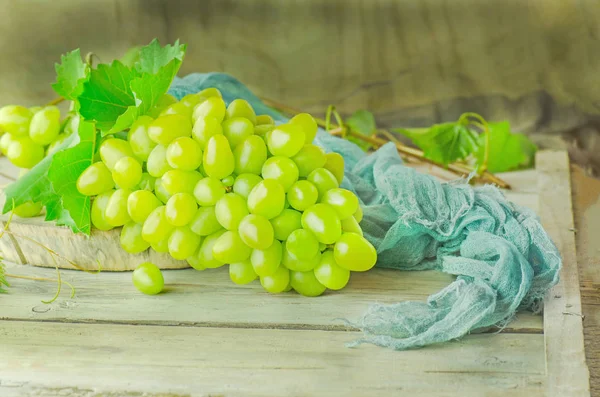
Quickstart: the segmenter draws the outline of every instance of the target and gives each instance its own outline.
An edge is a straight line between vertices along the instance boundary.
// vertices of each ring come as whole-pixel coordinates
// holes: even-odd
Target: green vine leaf
[[[490,131],[489,154],[487,167],[490,172],[503,172],[521,168],[526,168],[532,166],[533,164],[537,147],[530,141],[528,137],[522,134],[512,134],[509,122],[498,122],[496,123],[488,123],[489,133]],[[480,148],[477,153],[479,163],[483,162],[484,153],[483,148],[485,137],[480,134]]]
[[[90,67],[83,62],[81,57],[80,50],[77,49],[61,56],[61,64],[57,63],[55,66],[56,74],[56,81],[52,86],[55,91],[61,96],[68,100],[76,100],[83,91],[83,87],[85,83],[89,78]]]
[[[345,124],[352,130],[366,136],[371,136],[375,133],[377,128],[376,124],[375,119],[372,113],[366,110],[358,110],[345,120]],[[359,146],[364,150],[367,150],[373,146],[368,143],[352,137],[346,138]]]
[[[162,47],[157,39],[155,39],[148,45],[139,49],[139,60],[135,65],[135,69],[140,73],[144,73],[157,74],[162,68],[166,66],[174,60],[178,60],[180,65],[183,60],[187,48],[185,44],[180,44],[178,39],[173,46],[169,45]]]

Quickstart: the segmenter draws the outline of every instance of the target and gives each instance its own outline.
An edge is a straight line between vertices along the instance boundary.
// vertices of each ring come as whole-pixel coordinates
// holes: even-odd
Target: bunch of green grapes
[[[363,237],[360,225],[362,214],[358,199],[352,192],[339,187],[343,177],[343,158],[338,154],[325,152],[313,143],[318,126],[310,114],[299,114],[285,124],[276,125],[269,115],[257,115],[246,100],[236,99],[227,106],[217,89],[210,88],[195,94],[188,95],[178,102],[167,94],[149,116],[141,116],[130,129],[125,140],[109,136],[99,145],[99,160],[84,171],[77,181],[78,190],[83,194],[94,197],[91,210],[92,225],[103,231],[122,226],[120,241],[126,252],[137,253],[150,249],[169,254],[177,260],[185,260],[195,269],[217,268],[229,264],[230,279],[237,284],[246,284],[258,279],[267,292],[276,293],[292,290],[307,296],[319,296],[327,289],[338,290],[347,285],[352,271],[366,271],[374,266],[377,258],[375,248]],[[161,289],[153,287],[151,274],[161,275],[155,272],[139,271],[148,280],[135,284],[142,292],[155,293]]]

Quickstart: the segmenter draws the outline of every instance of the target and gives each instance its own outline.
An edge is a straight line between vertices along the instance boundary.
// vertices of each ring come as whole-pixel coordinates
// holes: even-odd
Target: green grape
[[[251,121],[245,118],[237,117],[236,118],[226,119],[222,124],[223,131],[223,135],[227,138],[232,149],[233,149],[243,142],[246,139],[254,134],[254,126]]]
[[[103,162],[97,162],[92,164],[81,173],[77,180],[76,185],[78,192],[87,196],[95,196],[113,189],[115,185],[110,171]]]
[[[357,210],[359,206],[359,202],[357,196],[352,192],[348,190],[339,188],[334,188],[327,191],[323,196],[321,200],[322,203],[328,204],[335,209],[340,219],[343,220],[352,216]]]
[[[48,106],[35,113],[31,119],[29,130],[29,137],[36,143],[43,146],[49,145],[51,143],[56,139],[60,132],[61,125],[60,118],[60,110],[55,106]]]
[[[15,140],[12,135],[8,133],[3,134],[2,135],[2,131],[0,131],[1,136],[0,139],[0,151],[3,155],[7,155],[9,145]]]
[[[301,218],[302,214],[300,212],[290,209],[284,209],[279,215],[270,220],[274,230],[274,237],[278,240],[285,241],[293,231],[301,228]]]
[[[164,278],[159,268],[155,265],[149,262],[145,262],[136,267],[136,268],[132,274],[133,285],[141,292],[148,295],[155,295],[161,292],[164,287]]]
[[[275,123],[274,118],[269,115],[264,114],[262,115],[257,115],[256,118],[256,126],[261,125],[270,125],[268,124],[274,125]]]
[[[192,194],[197,183],[202,179],[202,175],[196,171],[187,171],[176,169],[168,171],[160,178],[164,189],[171,195],[178,193],[187,193]]]
[[[32,106],[34,107],[29,107],[29,111],[30,110],[32,114],[35,114],[43,109],[43,107],[41,106]]]
[[[306,180],[301,180],[292,185],[292,186],[287,193],[287,199],[291,207],[299,211],[303,211],[316,203],[318,199],[318,191],[314,184]]]
[[[146,166],[148,173],[152,176],[156,178],[160,178],[168,171],[173,169],[169,164],[166,157],[167,150],[163,145],[155,146],[149,155]]]
[[[234,176],[230,175],[230,176],[223,178],[221,181],[225,187],[231,188],[233,185],[235,181],[235,180]]]
[[[298,168],[300,177],[306,177],[314,170],[318,168],[322,168],[326,163],[326,159],[324,151],[320,147],[310,144],[306,144],[302,148],[292,159],[296,164]]]
[[[366,271],[370,269],[376,264],[377,258],[376,250],[370,242],[360,235],[353,233],[343,233],[334,246],[334,257],[336,262],[342,267],[352,271]]]
[[[271,246],[263,250],[254,249],[251,254],[250,260],[256,274],[262,277],[272,275],[277,270],[281,263],[283,254],[282,245],[278,240],[274,240]]]
[[[202,161],[202,150],[200,146],[196,141],[189,137],[181,137],[172,141],[167,148],[166,157],[169,164],[172,168],[190,171],[197,169],[200,165]]]
[[[196,121],[193,127],[192,134],[193,138],[200,144],[201,149],[205,148],[210,138],[215,135],[220,135],[224,132],[221,123],[216,118],[208,116],[210,117],[201,118]]]
[[[287,192],[298,179],[299,175],[297,166],[291,159],[281,156],[275,156],[268,159],[264,164],[262,168],[262,177],[266,180],[272,179],[278,181],[284,189]]]
[[[320,243],[319,244],[319,251],[321,252],[325,251],[328,247],[326,244]]]
[[[127,139],[135,156],[140,160],[144,162],[148,160],[150,154],[156,145],[156,143],[150,139],[148,132],[148,128],[153,119],[148,116],[140,116],[133,124],[130,128]]]
[[[187,193],[175,193],[168,201],[166,205],[165,214],[168,221],[174,226],[184,226],[191,222],[191,221],[196,214],[198,207],[196,201],[192,195]]]
[[[344,160],[342,156],[338,153],[333,152],[325,154],[326,161],[323,167],[331,172],[335,177],[338,183],[338,185],[341,184],[344,177]]]
[[[152,107],[148,113],[150,117],[154,118],[158,117],[161,112],[169,106],[177,102],[176,98],[169,94],[163,94],[158,100],[156,104]]]
[[[338,188],[339,185],[336,178],[331,172],[324,168],[317,168],[308,175],[307,180],[313,183],[316,187],[318,191],[319,195],[318,199],[321,200],[324,195],[327,191],[331,189]]]
[[[305,135],[303,130],[296,124],[287,123],[287,124],[279,125],[268,134],[267,139],[267,144],[270,152],[275,156],[293,157],[299,152],[304,145],[305,141]]]
[[[213,253],[213,248],[219,239],[226,231],[220,230],[206,237],[202,243],[197,254],[198,260],[199,263],[206,268],[217,268],[223,266],[225,263],[216,259]]]
[[[192,124],[188,118],[179,114],[170,114],[168,115],[160,116],[148,125],[148,135],[152,141],[158,144],[166,146],[170,144],[175,138],[182,137],[191,136]]]
[[[142,237],[142,225],[138,224],[134,222],[131,222],[124,225],[121,231],[120,238],[120,243],[122,248],[127,252],[133,254],[141,253],[149,248],[150,244],[145,241]]]
[[[189,108],[193,110],[197,105],[207,99],[209,97],[206,97],[197,93],[195,94],[192,93],[185,96],[181,99],[180,103],[181,103]]]
[[[361,207],[359,206],[355,214],[353,214],[353,216],[359,224],[362,221],[363,217],[363,212]]]
[[[58,151],[60,146],[62,145],[69,136],[70,135],[63,134],[59,134],[55,141],[50,144],[46,149],[46,156],[48,156]],[[6,134],[6,136],[10,136],[10,134]],[[1,145],[0,148],[1,150]]]
[[[239,117],[244,118],[249,120],[253,125],[257,124],[257,117],[254,110],[250,104],[246,100],[242,99],[236,99],[231,102],[227,108],[225,116],[225,120]]]
[[[63,133],[68,136],[72,135],[73,133],[78,131],[79,127],[80,120],[80,116],[77,114],[69,116],[68,117],[68,121],[64,124],[64,128]]]
[[[361,228],[356,219],[352,216],[348,217],[348,218],[341,220],[342,232],[346,232],[359,234],[359,235],[363,236],[363,232]]]
[[[25,107],[16,105],[10,105],[0,108],[0,130],[6,131],[14,137],[24,137],[28,136],[31,119],[33,115],[31,111]]]
[[[100,194],[95,197],[92,202],[91,209],[91,222],[94,227],[100,230],[105,231],[113,229],[113,226],[109,224],[106,220],[105,215],[105,211],[111,196],[115,192],[112,189],[108,191]]]
[[[259,215],[249,214],[243,218],[239,224],[238,230],[240,237],[245,244],[251,248],[264,250],[271,246],[274,240],[274,232],[271,223],[265,218]]]
[[[324,286],[332,290],[341,290],[347,285],[350,278],[350,271],[338,265],[334,258],[334,254],[331,250],[327,250],[322,253],[320,263],[315,267],[314,272],[315,277]]]
[[[202,237],[196,234],[188,227],[177,227],[171,234],[168,240],[168,247],[170,255],[177,260],[185,260],[196,253],[202,241]]]
[[[219,89],[218,89],[214,87],[211,87],[204,89],[197,94],[208,98],[213,97],[217,97],[222,98],[222,94]]]
[[[279,293],[284,292],[287,288],[290,282],[290,273],[288,269],[283,266],[279,266],[275,272],[271,275],[265,276],[260,277],[261,284],[266,291],[270,293]]]
[[[113,138],[106,139],[100,144],[99,151],[102,162],[104,162],[109,170],[112,172],[117,161],[124,157],[135,157],[130,145],[127,141],[119,139]]]
[[[237,229],[241,221],[248,213],[246,202],[244,198],[234,193],[227,193],[217,201],[215,208],[215,212],[218,222],[226,229],[232,231]]]
[[[140,181],[137,186],[137,190],[141,190],[154,191],[155,187],[156,178],[147,173],[142,173],[142,175]]]
[[[28,201],[16,207],[12,210],[13,214],[14,214],[22,218],[29,218],[38,216],[41,212],[43,207],[43,203],[39,202],[35,203],[31,201]]]
[[[28,137],[21,137],[13,140],[8,147],[6,156],[15,166],[28,169],[32,168],[42,160],[44,159],[45,153],[43,146],[36,144]]]
[[[260,176],[253,174],[245,173],[237,176],[234,182],[233,187],[233,192],[247,199],[250,192],[258,183],[262,181],[262,179]]]
[[[286,241],[283,248],[283,253],[282,264],[290,270],[303,272],[312,270],[318,265],[320,261],[321,253],[317,252],[313,257],[305,259],[298,258],[294,255],[290,253],[286,247],[287,243]]]
[[[155,243],[151,243],[151,247],[155,252],[160,253],[168,253],[168,239],[164,239]]]
[[[208,140],[203,156],[203,166],[207,175],[218,179],[222,179],[233,173],[235,166],[235,159],[227,138],[223,135],[215,135]]]
[[[150,191],[144,190],[138,190],[133,192],[128,196],[127,203],[127,210],[130,217],[134,222],[142,224],[154,210],[162,205],[161,201]]]
[[[251,213],[264,216],[268,219],[272,219],[281,213],[284,208],[285,200],[285,192],[281,184],[273,179],[260,181],[251,191],[247,198],[248,208]]]
[[[233,151],[235,162],[234,172],[237,174],[249,173],[253,174],[260,175],[263,165],[267,159],[267,149],[263,139],[255,135],[253,135],[246,138],[241,144],[237,145]]]
[[[259,136],[264,140],[266,141],[266,136],[275,128],[275,124],[265,124],[263,125],[259,125],[255,126],[254,133],[255,135]]]
[[[226,231],[216,241],[212,249],[214,258],[224,263],[233,263],[245,261],[250,257],[252,250],[242,240],[236,231]]]
[[[128,213],[127,205],[128,201],[128,197],[131,193],[131,190],[121,189],[117,189],[111,196],[107,204],[105,211],[105,219],[109,225],[116,227],[122,226],[131,221],[131,219]]]
[[[316,238],[310,231],[302,229],[295,229],[288,237],[286,241],[286,249],[295,257],[301,260],[306,260],[314,257],[319,252],[319,242]]]
[[[155,189],[154,191],[157,198],[164,204],[166,204],[172,195],[167,191],[162,182],[162,178],[158,178],[155,182]]]
[[[150,213],[143,225],[142,231],[142,235],[145,241],[149,242],[151,244],[156,244],[163,240],[167,240],[174,228],[168,221],[166,217],[166,206],[160,206]]]
[[[180,102],[176,103],[172,104],[167,107],[159,114],[159,118],[161,117],[173,115],[181,116],[189,120],[192,118],[193,109]]]
[[[230,264],[229,268],[229,272],[230,278],[235,284],[242,285],[247,284],[257,279],[258,277],[254,270],[252,265],[250,261],[246,259],[246,261],[234,263]]]
[[[186,261],[190,266],[196,270],[201,271],[205,270],[206,268],[200,261],[199,257],[198,256],[198,252],[196,252],[196,253],[187,258],[186,257]]]
[[[308,144],[312,143],[317,134],[318,126],[314,118],[310,114],[306,113],[300,113],[293,117],[289,122],[290,123],[295,124],[301,127],[305,135],[305,143]]]
[[[290,283],[293,289],[300,294],[304,296],[310,297],[314,297],[322,295],[326,291],[326,286],[320,283],[316,277],[314,271],[308,271],[304,272],[300,271],[290,271]]]
[[[304,211],[302,215],[301,222],[303,228],[312,232],[317,238],[319,242],[326,244],[333,244],[339,239],[342,234],[340,220],[335,211],[332,207],[326,204],[315,204]]]
[[[200,206],[212,206],[216,205],[217,201],[224,196],[226,192],[226,188],[221,181],[215,178],[210,177],[206,177],[197,182],[194,188],[193,194],[197,202]]]
[[[218,221],[216,215],[214,206],[209,207],[200,207],[196,212],[193,218],[189,224],[190,229],[195,233],[201,236],[206,236],[214,233],[222,229],[222,227]]]
[[[137,186],[141,180],[142,176],[142,168],[139,162],[134,157],[123,157],[117,161],[112,172],[112,178],[118,187],[126,189],[131,189]]]
[[[194,108],[192,119],[195,121],[208,117],[214,117],[218,122],[222,122],[224,119],[226,111],[226,106],[224,100],[219,96],[213,96],[199,104]]]

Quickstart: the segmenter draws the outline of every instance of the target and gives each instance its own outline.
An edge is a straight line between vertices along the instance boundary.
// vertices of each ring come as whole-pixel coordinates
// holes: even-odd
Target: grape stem
[[[57,97],[46,104],[45,106],[54,106],[59,104],[66,100],[62,97]]]

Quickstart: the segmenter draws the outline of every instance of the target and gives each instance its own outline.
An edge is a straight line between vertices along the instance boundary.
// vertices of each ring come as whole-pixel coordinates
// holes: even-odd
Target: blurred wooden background
[[[34,105],[50,100],[53,96],[50,85],[54,78],[53,65],[62,53],[80,47],[83,52],[94,51],[104,62],[123,55],[130,46],[144,44],[157,37],[164,43],[179,39],[188,44],[188,54],[181,73],[223,71],[236,76],[259,94],[314,113],[323,113],[327,105],[336,104],[345,112],[366,108],[374,112],[379,122],[386,126],[421,126],[456,118],[462,111],[476,111],[493,120],[509,119],[520,131],[554,135],[535,136],[536,141],[544,146],[561,145],[557,135],[565,134],[590,156],[600,152],[597,132],[600,122],[600,2],[596,0],[508,0],[504,1],[448,0],[61,0],[1,0],[0,8],[3,21],[0,27],[0,104],[15,103]]]

